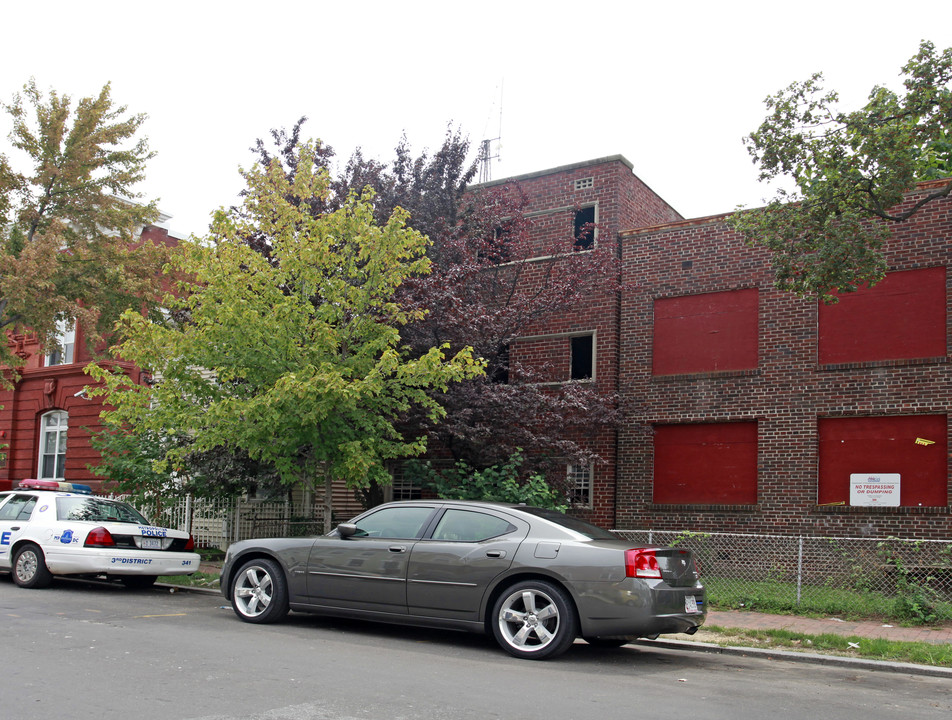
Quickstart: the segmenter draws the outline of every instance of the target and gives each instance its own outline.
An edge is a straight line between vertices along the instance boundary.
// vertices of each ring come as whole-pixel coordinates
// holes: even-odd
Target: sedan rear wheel
[[[269,623],[279,621],[289,612],[287,583],[283,571],[277,563],[269,559],[256,559],[246,563],[237,571],[232,587],[232,605],[235,612],[242,621],[253,623]]]
[[[13,579],[18,586],[26,588],[41,588],[49,586],[53,577],[45,563],[45,557],[40,547],[32,543],[27,543],[19,548],[15,554],[13,564]]]
[[[554,657],[566,651],[573,643],[577,633],[577,619],[571,600],[563,590],[553,584],[538,579],[519,583],[506,590],[495,603],[493,614],[494,622],[492,628],[495,639],[504,650],[516,657],[532,659],[542,659]]]

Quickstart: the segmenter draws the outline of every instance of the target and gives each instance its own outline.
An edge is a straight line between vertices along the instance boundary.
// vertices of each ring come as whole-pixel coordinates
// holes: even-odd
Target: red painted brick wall
[[[8,337],[26,356],[22,376],[13,389],[0,389],[0,441],[6,444],[6,460],[0,467],[0,490],[9,489],[22,479],[38,477],[40,417],[51,410],[64,410],[69,413],[64,479],[88,484],[97,490],[101,483],[87,468],[87,464],[95,464],[100,458],[90,445],[90,431],[102,428],[99,415],[103,408],[101,400],[75,396],[91,381],[82,369],[92,358],[92,353],[79,341],[81,329],[77,328],[73,364],[44,367],[45,354],[34,336]],[[162,227],[150,226],[143,230],[142,239],[168,245],[178,242]],[[128,364],[121,364],[136,382],[140,381],[140,371]]]
[[[623,277],[629,284],[622,301],[619,355],[619,381],[623,399],[637,409],[619,436],[616,527],[852,535],[945,538],[952,536],[952,517],[947,504],[937,507],[868,508],[818,505],[819,424],[824,418],[946,416],[952,403],[952,366],[949,361],[950,274],[945,270],[928,272],[943,274],[942,293],[925,293],[931,308],[922,310],[942,326],[925,330],[932,344],[940,337],[941,352],[911,359],[878,359],[822,364],[819,357],[818,304],[773,289],[766,252],[749,247],[717,217],[622,232]],[[756,422],[758,427],[758,486],[755,504],[656,504],[653,499],[653,428],[666,424]],[[652,373],[654,303],[660,299],[755,288],[759,294],[758,365],[752,369],[659,376]],[[952,199],[932,203],[911,220],[893,226],[894,238],[884,247],[890,273],[947,267],[952,233]],[[940,469],[945,499],[949,497],[949,461],[947,448]],[[948,424],[945,420],[943,441],[948,449]]]

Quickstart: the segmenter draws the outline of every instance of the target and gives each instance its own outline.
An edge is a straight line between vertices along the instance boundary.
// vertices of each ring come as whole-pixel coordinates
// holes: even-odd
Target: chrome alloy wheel
[[[235,583],[234,590],[234,597],[236,608],[243,616],[250,618],[257,618],[266,612],[272,601],[274,586],[274,579],[266,568],[259,565],[251,565],[244,568]]]
[[[15,569],[16,577],[20,585],[25,585],[31,582],[36,575],[39,567],[39,560],[36,553],[30,548],[28,548],[18,554]]]
[[[46,565],[43,552],[38,545],[28,542],[18,548],[13,554],[12,573],[15,584],[25,588],[40,588],[47,587],[52,581],[53,577]]]
[[[500,634],[507,644],[523,652],[536,652],[543,651],[558,638],[561,625],[561,615],[554,599],[540,588],[522,588],[506,597],[499,609],[497,621]]]

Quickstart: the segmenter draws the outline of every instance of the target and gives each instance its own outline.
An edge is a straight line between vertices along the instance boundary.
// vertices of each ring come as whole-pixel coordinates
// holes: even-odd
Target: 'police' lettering
[[[140,530],[143,536],[165,537],[167,534],[167,529],[163,528],[151,527],[146,527],[140,526]]]

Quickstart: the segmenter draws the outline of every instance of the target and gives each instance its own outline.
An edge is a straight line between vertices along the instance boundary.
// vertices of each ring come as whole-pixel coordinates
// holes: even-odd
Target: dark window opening
[[[508,221],[494,228],[491,236],[482,244],[477,253],[478,260],[494,264],[505,263],[511,261],[511,246],[513,239],[513,221]]]
[[[594,352],[593,335],[586,335],[571,338],[571,380],[577,380],[592,379],[594,366],[593,360]]]
[[[589,250],[594,244],[595,206],[578,209],[574,215],[574,250]]]
[[[510,344],[507,343],[500,346],[497,350],[495,357],[491,363],[490,377],[491,383],[504,384],[509,384],[510,354]]]

